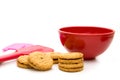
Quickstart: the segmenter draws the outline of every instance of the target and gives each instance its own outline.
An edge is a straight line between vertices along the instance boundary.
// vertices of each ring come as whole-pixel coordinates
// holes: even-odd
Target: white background
[[[120,78],[119,73],[120,75],[120,57],[119,59],[120,53],[120,8],[119,0],[0,0],[0,49],[1,49],[6,46],[15,43],[27,43],[38,44],[50,47],[55,49],[55,51],[64,52],[66,51],[61,44],[59,40],[58,30],[60,27],[69,26],[82,26],[80,25],[89,26],[97,26],[110,28],[115,30],[115,35],[113,40],[111,44],[107,50],[101,55],[96,58],[96,60],[89,61],[85,61],[85,66],[83,71],[74,73],[69,73],[63,72],[59,70],[57,65],[53,66],[52,70],[44,72],[18,68],[16,65],[16,60],[10,61],[11,62],[6,62],[0,65],[0,76],[1,80],[43,80],[41,79],[48,80],[62,80],[60,79],[67,80],[119,80]],[[8,54],[6,53],[2,53],[2,51],[1,51],[0,55],[4,54]]]

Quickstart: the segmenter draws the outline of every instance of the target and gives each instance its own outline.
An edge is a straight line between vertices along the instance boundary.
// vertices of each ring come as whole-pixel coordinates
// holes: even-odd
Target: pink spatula
[[[17,51],[22,48],[29,47],[27,46],[32,46],[32,44],[24,43],[16,43],[9,45],[5,47],[2,49],[4,53],[5,52],[9,50],[13,50]]]
[[[13,53],[1,56],[0,57],[0,62],[9,61],[7,60],[15,59],[22,55],[27,55],[31,53],[32,52],[38,51],[43,52],[51,52],[55,51],[51,48],[39,45],[34,45],[30,46],[27,47],[23,48],[22,48],[17,51]]]

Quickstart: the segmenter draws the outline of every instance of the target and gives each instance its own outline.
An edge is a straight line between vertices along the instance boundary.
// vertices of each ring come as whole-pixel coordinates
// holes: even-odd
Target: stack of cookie
[[[19,57],[18,56],[17,62],[17,66],[23,68],[31,68],[30,64],[29,66],[28,57],[30,56],[26,55],[24,55]]]
[[[75,72],[83,70],[83,65],[84,67],[83,60],[83,54],[79,52],[73,52],[69,53],[65,53],[60,55],[58,59],[59,63],[58,64],[59,69],[63,71],[70,72]]]

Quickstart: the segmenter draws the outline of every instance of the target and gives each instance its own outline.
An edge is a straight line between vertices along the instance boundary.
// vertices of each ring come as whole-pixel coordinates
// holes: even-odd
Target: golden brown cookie
[[[79,58],[81,59],[71,59],[73,60],[69,59],[65,60],[66,59],[58,59],[59,63],[67,63],[65,64],[72,63],[79,63],[83,62],[83,58]]]
[[[83,63],[71,64],[67,64],[59,63],[58,66],[61,67],[69,69],[73,68],[71,69],[77,68],[81,68],[85,65]]]
[[[49,55],[50,53],[52,60],[53,58],[53,63],[55,64],[59,63],[58,62],[59,55],[62,53],[56,52],[50,52]]]
[[[58,64],[58,59],[53,59],[53,64]]]
[[[82,69],[84,68],[68,68],[70,69],[67,68],[59,67],[60,70],[67,72],[76,72],[84,70]]]
[[[53,64],[53,60],[50,55],[45,53],[39,52],[34,52],[30,54],[29,55],[29,59],[28,57],[29,63],[29,65],[33,67],[34,69],[43,71],[51,69]]]
[[[31,66],[29,64],[28,59],[28,55],[22,55],[24,56],[19,56],[17,59],[17,66],[23,68],[31,68]]]
[[[69,59],[73,60],[71,59],[78,59],[83,58],[83,54],[79,52],[69,52],[71,53],[66,53],[59,55],[59,59],[65,59],[65,60]]]
[[[49,53],[53,59],[58,59],[58,57],[59,57],[61,53],[59,52],[49,52]]]

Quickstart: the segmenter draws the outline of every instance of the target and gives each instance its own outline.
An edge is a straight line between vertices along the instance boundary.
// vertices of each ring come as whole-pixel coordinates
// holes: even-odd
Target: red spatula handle
[[[10,53],[12,54],[8,54],[6,55],[0,56],[0,62],[8,61],[9,60],[18,58],[18,57],[23,54],[18,53]]]

